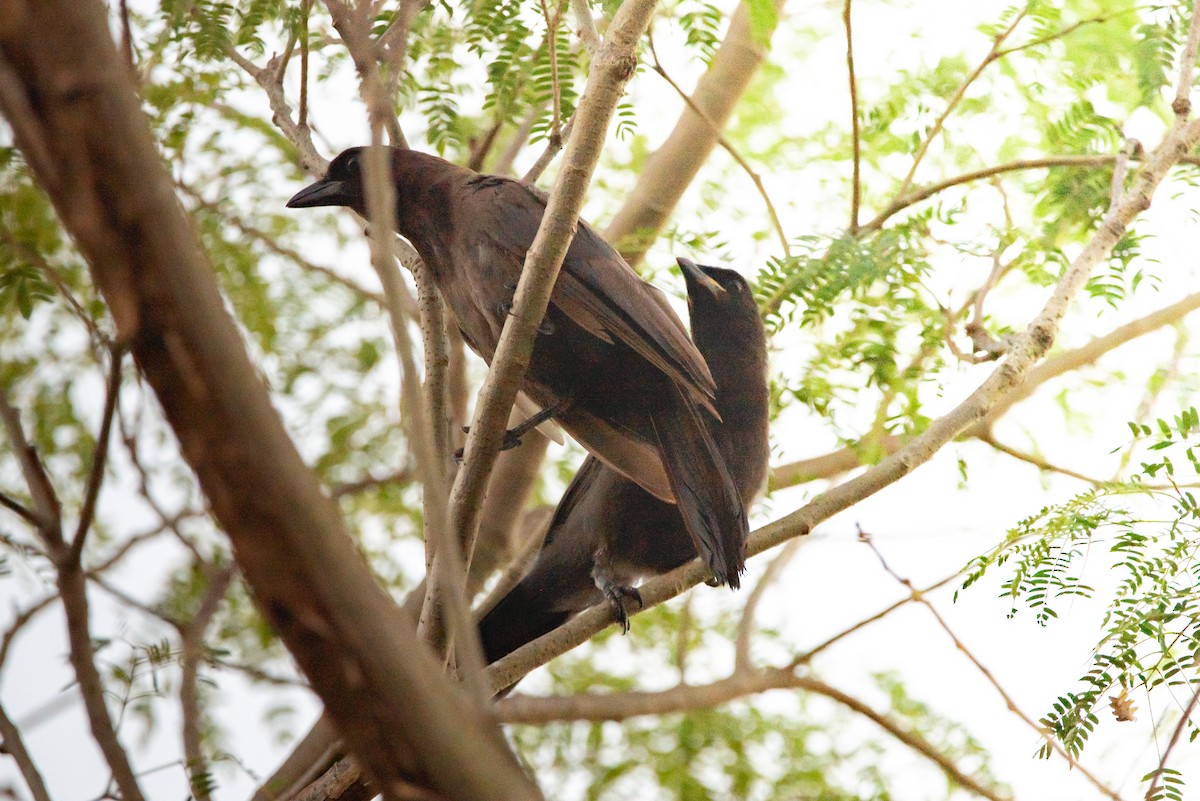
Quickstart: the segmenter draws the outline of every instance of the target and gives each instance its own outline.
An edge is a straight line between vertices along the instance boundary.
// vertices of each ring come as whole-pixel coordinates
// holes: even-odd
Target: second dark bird
[[[662,500],[676,503],[686,529],[718,581],[737,588],[744,565],[744,543],[748,528],[741,495],[708,426],[716,420],[713,376],[660,291],[641,279],[586,222],[580,221],[558,278],[521,389],[544,409],[554,409],[555,420],[602,462]],[[459,325],[466,342],[490,364],[511,304],[524,261],[546,209],[546,195],[528,185],[502,177],[483,175],[420,152],[391,148],[391,174],[396,190],[396,228],[418,251]],[[300,191],[288,203],[288,207],[348,206],[365,215],[362,147],[340,153],[323,179]]]
[[[663,502],[591,456],[576,475],[555,512],[541,552],[530,573],[479,621],[480,638],[489,664],[557,627],[579,612],[606,599],[612,604],[620,622],[627,627],[627,603],[641,601],[633,585],[641,579],[668,571],[695,557],[698,552],[675,506]],[[743,502],[748,506],[764,483],[769,458],[767,352],[764,329],[746,280],[732,270],[698,266],[680,258],[687,286],[693,340],[706,360],[716,381],[716,407],[724,422],[710,428]]]

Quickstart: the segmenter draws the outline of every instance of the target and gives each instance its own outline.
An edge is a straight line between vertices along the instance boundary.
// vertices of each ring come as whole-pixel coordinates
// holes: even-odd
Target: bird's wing
[[[677,315],[670,309],[660,291],[640,278],[591,227],[581,220],[552,296],[552,303],[575,322],[603,341],[620,340],[682,386],[687,387],[693,398],[716,414],[711,402],[716,388],[707,365],[694,346]],[[472,226],[490,239],[492,244],[522,260],[534,238],[546,207],[545,195],[521,182],[486,176],[469,181],[464,200],[472,217],[482,223]]]
[[[542,547],[544,551],[562,531],[564,524],[581,501],[586,498],[597,477],[603,473],[603,463],[594,456],[588,455],[568,486],[555,510],[544,539]]]
[[[745,548],[748,526],[744,505],[729,470],[697,408],[685,402],[680,387],[672,386],[671,391],[679,393],[679,403],[663,405],[652,414],[652,421],[679,512],[697,550],[712,570],[717,582],[737,589],[740,583],[739,575],[744,570]]]

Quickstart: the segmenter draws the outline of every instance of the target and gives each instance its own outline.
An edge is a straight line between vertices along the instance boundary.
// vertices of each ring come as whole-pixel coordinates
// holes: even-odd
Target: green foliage
[[[787,393],[816,412],[835,420],[844,409],[857,405],[863,392],[874,389],[889,397],[904,397],[908,412],[886,423],[887,429],[922,427],[917,390],[918,381],[926,380],[937,359],[925,360],[938,348],[945,323],[941,310],[932,304],[923,283],[931,269],[923,242],[925,222],[919,218],[911,223],[860,237],[842,236],[832,240],[809,236],[799,240],[790,259],[772,259],[756,281],[755,292],[769,328],[778,331],[792,325],[820,330],[820,336],[798,377],[788,385]],[[904,354],[924,353],[912,364],[905,364]],[[859,438],[848,430],[844,435],[850,440]]]
[[[1144,442],[1153,438],[1140,474],[1129,481],[1087,491],[1065,502],[1044,508],[1016,525],[1002,545],[968,564],[964,589],[1003,567],[1002,596],[1011,602],[1010,617],[1027,607],[1042,626],[1059,618],[1056,605],[1074,596],[1091,597],[1102,591],[1109,600],[1102,635],[1092,655],[1090,669],[1079,679],[1080,689],[1063,694],[1041,721],[1070,754],[1077,757],[1100,722],[1099,711],[1108,695],[1143,689],[1154,699],[1172,687],[1190,688],[1200,677],[1200,506],[1191,490],[1181,485],[1200,474],[1200,459],[1191,440],[1200,429],[1200,415],[1193,406],[1170,421],[1159,419],[1156,425],[1130,424],[1135,437]],[[1106,578],[1102,590],[1084,580],[1085,571]],[[1038,752],[1047,759],[1053,752],[1048,742]],[[1154,479],[1166,479],[1166,486],[1151,486]]]
[[[706,63],[710,62],[715,53],[720,40],[720,31],[725,18],[721,10],[717,5],[701,0],[684,0],[680,4],[677,18],[679,26],[685,34],[687,45],[695,49]]]

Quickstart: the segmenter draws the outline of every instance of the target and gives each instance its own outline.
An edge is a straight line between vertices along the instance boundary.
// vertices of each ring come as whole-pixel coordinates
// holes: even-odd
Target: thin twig
[[[910,580],[899,575],[892,569],[869,535],[859,528],[859,540],[868,546],[878,559],[884,571],[909,591],[914,601],[926,608],[955,646],[972,664],[999,695],[1010,711],[1032,729],[1064,759],[1100,792],[1114,801],[1121,801],[1121,797],[1097,778],[1065,750],[1057,740],[1051,736],[1044,726],[1038,724],[1018,707],[1015,701],[1000,684],[993,674],[966,646],[956,635],[933,605],[915,589]]]
[[[372,489],[393,484],[409,484],[413,479],[412,471],[404,468],[379,477],[369,476],[354,481],[330,485],[329,490],[332,497],[337,498],[354,495]]]
[[[521,178],[522,183],[535,183],[564,146],[569,142],[574,126],[576,114],[571,116],[563,127],[559,135],[548,137],[547,145],[540,156]]]
[[[306,125],[302,125],[292,119],[292,111],[284,93],[280,76],[269,67],[265,69],[257,66],[243,56],[231,45],[224,45],[224,51],[231,60],[257,82],[267,96],[269,105],[273,112],[272,121],[297,149],[301,165],[309,174],[317,175],[322,174],[327,165],[327,160],[317,151],[313,142],[310,128]]]
[[[557,139],[561,140],[561,90],[557,56],[557,33],[561,15],[562,7],[561,3],[555,2],[555,12],[552,18],[546,0],[540,0],[540,5],[547,28],[546,42],[548,50],[552,87],[551,91],[552,107],[552,118],[549,135],[552,140]]]
[[[735,671],[753,670],[750,652],[751,641],[757,608],[767,589],[777,580],[796,553],[806,540],[797,538],[787,543],[781,551],[769,564],[763,575],[756,584],[746,600],[738,626],[735,642]]]
[[[35,527],[40,526],[40,521],[36,514],[24,506],[18,501],[5,494],[0,491],[0,505],[10,510],[22,518]]]
[[[790,247],[779,217],[759,175],[742,156],[723,134],[720,127],[669,75],[662,66],[655,49],[652,34],[648,34],[647,40],[653,63],[652,69],[674,90],[691,110],[710,128],[718,142],[751,179],[764,202],[775,233],[779,239],[784,255],[790,257]]]
[[[111,361],[101,422],[89,471],[84,498],[76,530],[70,545],[68,558],[77,565],[80,561],[83,548],[88,532],[92,524],[107,462],[112,424],[120,390],[121,373],[124,351],[120,346],[112,346],[111,351]]]
[[[843,20],[846,38],[846,57],[849,88],[852,131],[852,147],[853,163],[850,225],[849,230],[852,235],[857,234],[861,196],[860,159],[861,138],[859,120],[857,90],[853,51],[853,40],[851,18],[851,0],[845,0],[843,12]]]
[[[962,574],[960,570],[940,580],[923,588],[882,609],[878,612],[861,620],[832,636],[805,652],[797,656],[790,665],[795,666],[811,662],[817,655],[831,647],[838,642],[866,627],[888,616],[893,612],[915,600],[914,596],[918,596],[930,593],[947,585],[959,579]]]
[[[38,521],[39,533],[52,550],[62,545],[61,510],[57,496],[35,450],[26,438],[19,414],[10,403],[6,386],[0,383],[0,420],[4,424],[13,452],[16,456],[26,482]]]
[[[874,218],[860,227],[860,231],[873,231],[881,229],[886,221],[899,212],[942,192],[949,188],[1010,172],[1059,167],[1071,167],[1088,168],[1103,167],[1113,164],[1119,156],[1115,155],[1064,155],[1016,160],[969,172],[911,191],[908,195],[899,196]],[[1178,159],[1178,164],[1200,165],[1200,156],[1184,155]]]
[[[515,161],[531,135],[533,127],[543,111],[543,107],[539,104],[530,108],[525,117],[493,167],[493,173],[501,175],[508,175],[512,174]],[[536,181],[540,174],[530,179],[527,175],[524,180],[528,182]],[[564,128],[563,136],[568,136],[568,130]],[[566,127],[570,126],[569,119]]]
[[[8,246],[19,253],[22,258],[34,266],[54,287],[67,303],[71,312],[87,329],[95,343],[106,346],[111,342],[111,337],[99,328],[96,321],[86,311],[58,270],[51,264],[43,254],[19,239],[7,226],[0,223],[0,239]]]
[[[994,38],[991,49],[976,67],[957,88],[944,109],[929,129],[918,147],[909,170],[895,194],[897,198],[903,197],[911,185],[916,172],[932,143],[940,133],[946,121],[962,99],[969,88],[988,66],[1000,57],[1002,45],[1028,13],[1028,9],[1023,9],[1017,13],[1009,26]]]
[[[190,621],[181,627],[180,684],[179,690],[183,747],[190,787],[196,801],[209,801],[211,782],[208,762],[202,749],[203,725],[203,713],[199,690],[199,668],[205,657],[204,640],[207,629],[236,574],[236,565],[227,564],[209,577],[209,582],[199,606]]]
[[[978,437],[980,441],[989,445],[998,451],[1018,460],[1034,466],[1043,471],[1057,473],[1099,487],[1105,486],[1113,482],[1074,471],[1051,463],[1033,454],[1024,452],[1000,442],[991,434]]]
[[[1179,722],[1175,727],[1167,747],[1163,752],[1156,769],[1150,774],[1152,778],[1144,797],[1147,801],[1151,801],[1155,798],[1159,783],[1166,770],[1167,763],[1182,734],[1190,720],[1192,714],[1200,700],[1200,683],[1198,683],[1190,701],[1185,709]]]
[[[347,289],[355,295],[380,305],[384,305],[384,299],[381,293],[366,288],[329,268],[313,263],[297,251],[279,243],[275,237],[207,199],[197,190],[177,178],[174,185],[186,195],[200,208],[220,218],[223,223],[230,225],[243,234],[259,242],[270,251],[291,261],[306,271],[315,273]]]

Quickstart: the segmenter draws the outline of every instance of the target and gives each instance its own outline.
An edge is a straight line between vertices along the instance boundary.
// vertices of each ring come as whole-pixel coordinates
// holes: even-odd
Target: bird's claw
[[[623,634],[627,634],[630,629],[629,619],[630,615],[626,605],[627,598],[637,601],[639,611],[645,607],[639,590],[635,587],[611,583],[606,583],[603,588],[603,592],[612,609],[617,622],[621,626]]]
[[[537,330],[539,334],[546,335],[554,334],[555,328],[554,324],[547,318],[542,321]],[[501,314],[506,316],[511,314],[514,303],[511,301],[501,301],[496,305]]]
[[[513,430],[509,429],[504,432],[502,440],[498,450],[503,451],[511,449],[520,446],[522,442],[520,435]],[[453,457],[456,463],[461,463],[465,455],[465,448],[461,447],[454,450]],[[470,430],[470,426],[462,426],[463,433],[469,434]]]

